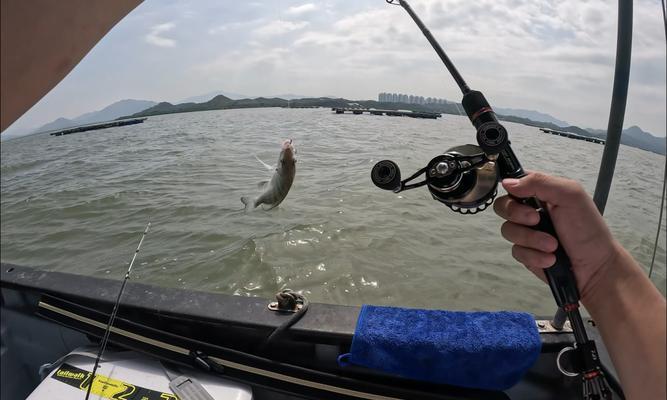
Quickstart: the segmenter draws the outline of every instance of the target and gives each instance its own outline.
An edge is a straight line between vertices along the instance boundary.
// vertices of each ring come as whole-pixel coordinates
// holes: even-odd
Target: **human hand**
[[[557,234],[564,249],[570,259],[583,303],[604,275],[606,267],[618,257],[620,246],[615,240],[591,198],[579,183],[572,180],[550,176],[540,173],[531,173],[520,179],[504,179],[501,185],[512,195],[518,198],[535,197],[546,204]],[[513,243],[512,256],[545,282],[544,268],[552,267],[556,259],[553,253],[558,245],[557,240],[549,234],[535,230],[533,226],[539,222],[539,215],[535,209],[521,203],[506,194],[494,202],[494,210],[501,217],[507,220],[501,227],[501,233],[504,238]]]

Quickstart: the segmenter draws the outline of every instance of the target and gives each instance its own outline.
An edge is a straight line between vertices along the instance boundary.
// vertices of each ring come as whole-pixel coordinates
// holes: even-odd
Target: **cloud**
[[[292,92],[316,96],[325,94],[357,99],[373,98],[381,91],[400,92],[460,100],[460,92],[419,30],[401,7],[388,6],[381,0],[329,0],[324,2],[297,0],[287,5],[276,2],[222,2],[215,0],[201,0],[195,3],[146,2],[122,21],[83,62],[92,67],[76,69],[53,94],[48,111],[45,106],[31,113],[30,126],[44,124],[46,117],[72,116],[89,111],[90,101],[76,103],[73,90],[98,85],[100,107],[113,92],[120,98],[131,96],[160,100],[183,98],[210,91],[211,86],[241,93],[264,94]],[[483,91],[491,103],[500,107],[538,109],[579,126],[606,127],[614,69],[617,13],[616,3],[605,0],[586,0],[539,1],[529,0],[410,0],[413,8],[446,50],[470,86]],[[655,134],[665,135],[665,59],[664,30],[659,0],[635,0],[632,63],[626,126],[637,124]],[[99,81],[100,70],[112,75],[125,84],[108,87]],[[146,55],[146,42],[156,46],[169,47],[178,46],[178,50]],[[130,61],[121,68],[109,69],[110,61],[122,57]],[[164,66],[158,74],[154,68],[156,55]],[[190,8],[197,13],[184,18]],[[128,76],[137,77],[130,85]]]
[[[145,37],[145,41],[150,44],[160,47],[173,47],[176,45],[176,41],[172,39],[160,36],[161,33],[167,32],[171,30],[175,27],[175,23],[169,22],[153,26],[150,31]]]
[[[293,15],[299,15],[307,13],[314,11],[318,8],[315,4],[311,3],[306,3],[301,5],[289,7],[286,12],[286,14]]]
[[[230,31],[238,30],[240,29],[247,30],[249,26],[257,25],[266,21],[264,18],[256,18],[256,19],[240,21],[236,22],[232,22],[220,25],[218,25],[208,29],[208,34],[214,35],[222,33],[226,33]]]
[[[279,20],[275,20],[259,28],[254,31],[255,34],[261,36],[269,36],[280,35],[294,31],[302,29],[309,25],[309,22],[305,21],[296,21],[298,22],[291,21]]]

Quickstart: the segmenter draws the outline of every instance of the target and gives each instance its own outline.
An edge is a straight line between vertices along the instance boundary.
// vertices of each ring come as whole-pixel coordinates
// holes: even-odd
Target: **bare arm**
[[[111,1],[91,0],[71,0],[61,1],[39,0],[1,0],[1,63],[0,132],[4,130],[36,103],[63,79],[112,27],[139,4],[142,0],[115,0]]]
[[[665,381],[667,373],[666,358],[666,305],[665,300],[627,251],[614,239],[592,200],[577,182],[535,173],[519,180],[509,179],[502,182],[508,192],[518,197],[536,196],[547,203],[557,232],[563,246],[571,260],[583,303],[595,320],[618,373],[627,399],[664,399],[666,395]],[[494,207],[499,216],[509,220],[502,225],[502,235],[514,244],[512,251],[514,257],[544,281],[544,268],[553,265],[555,258],[553,254],[557,244],[553,236],[529,228],[537,223],[539,218],[535,210],[512,199],[507,195],[496,200]]]
[[[667,395],[665,391],[666,361],[666,310],[665,299],[657,290],[631,256],[619,244],[617,258],[607,266],[607,272],[584,300],[584,304],[596,322],[618,372],[628,399],[665,399]]]

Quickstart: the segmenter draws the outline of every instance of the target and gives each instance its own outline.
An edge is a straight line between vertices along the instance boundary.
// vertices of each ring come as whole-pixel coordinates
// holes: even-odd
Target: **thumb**
[[[548,202],[553,205],[565,205],[569,203],[578,201],[586,197],[586,193],[581,185],[575,181],[563,178],[551,176],[542,173],[532,172],[519,179],[504,179],[502,182],[503,187],[512,195],[521,198],[535,197],[542,201]]]

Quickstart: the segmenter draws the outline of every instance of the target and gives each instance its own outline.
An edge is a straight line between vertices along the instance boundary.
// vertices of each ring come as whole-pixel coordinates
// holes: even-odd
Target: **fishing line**
[[[145,237],[148,232],[151,225],[150,220],[147,224],[132,258],[123,280],[108,322],[106,326],[103,338],[89,379],[85,399],[88,400],[89,398],[94,381],[96,371],[99,367],[99,363],[107,346],[112,326],[115,320],[119,308],[120,300],[130,276],[131,271],[136,258]]]

